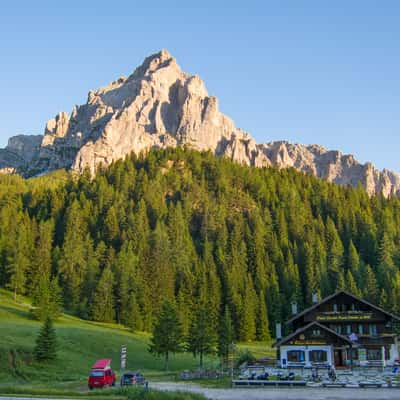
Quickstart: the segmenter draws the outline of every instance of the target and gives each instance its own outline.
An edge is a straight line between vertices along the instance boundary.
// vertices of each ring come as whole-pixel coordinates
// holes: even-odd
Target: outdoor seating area
[[[392,368],[388,367],[384,368],[358,367],[351,370],[331,370],[323,367],[310,369],[304,368],[300,368],[286,369],[256,366],[249,366],[242,370],[238,378],[232,381],[232,387],[275,386],[303,386],[333,388],[400,388],[400,370],[397,368]]]

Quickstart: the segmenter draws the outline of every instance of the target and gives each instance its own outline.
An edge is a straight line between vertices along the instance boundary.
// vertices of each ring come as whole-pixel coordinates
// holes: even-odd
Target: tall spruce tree
[[[162,305],[160,313],[154,325],[151,340],[150,338],[149,352],[156,355],[164,357],[164,364],[165,370],[168,370],[169,366],[170,353],[177,353],[183,351],[183,340],[181,324],[177,312],[175,304],[167,299]]]
[[[34,295],[36,288],[40,285],[40,281],[45,277],[50,278],[52,274],[52,250],[54,230],[54,224],[53,220],[38,223],[37,235],[33,257],[32,262],[32,267],[29,276],[29,294]]]
[[[117,322],[127,324],[127,321],[130,317],[132,310],[130,302],[135,298],[135,304],[136,302],[136,294],[131,297],[131,292],[136,290],[136,281],[138,258],[134,253],[133,248],[133,244],[130,240],[123,243],[120,251],[115,259],[114,272],[115,285],[114,286],[116,310]]]
[[[16,300],[18,294],[24,294],[26,289],[26,285],[28,270],[31,264],[30,246],[29,246],[31,237],[29,231],[29,227],[22,223],[19,230],[14,247],[13,247],[7,260],[7,264],[6,269],[9,275],[9,282],[7,286],[14,292],[14,300]]]
[[[326,238],[328,250],[327,259],[327,276],[329,283],[330,292],[333,292],[339,289],[342,283],[340,275],[341,269],[343,265],[343,245],[340,239],[338,232],[332,219],[328,218],[326,232]]]
[[[53,320],[57,319],[61,314],[62,310],[62,297],[61,290],[58,284],[57,277],[52,280],[47,276],[42,276],[38,283],[38,284],[34,291],[32,299],[32,305],[33,307],[32,312],[36,319],[43,321],[49,318]]]
[[[124,312],[124,324],[125,324],[134,331],[143,331],[143,320],[141,311],[134,292],[131,292],[128,303],[127,308]]]
[[[108,266],[103,272],[100,279],[93,299],[92,312],[92,317],[95,321],[108,322],[113,322],[115,319],[114,299],[113,286],[113,274],[110,268]]]
[[[229,358],[232,354],[234,345],[234,330],[233,326],[230,312],[228,307],[225,307],[225,310],[220,322],[218,333],[218,346],[217,351],[219,356],[224,364],[227,364]]]
[[[366,266],[365,277],[364,296],[365,298],[373,303],[377,304],[378,296],[378,290],[377,281],[374,273],[372,269],[369,265]]]
[[[58,266],[61,286],[63,287],[63,297],[67,309],[77,312],[80,306],[82,288],[88,265],[88,255],[92,253],[93,245],[93,241],[88,233],[83,211],[78,201],[74,200],[66,213],[66,226],[62,250]]]
[[[196,308],[187,338],[187,350],[191,352],[195,358],[199,355],[199,368],[203,369],[204,354],[214,354],[216,350],[217,339],[215,331],[209,321],[209,310],[206,304],[203,303],[196,306]]]
[[[261,292],[258,297],[256,327],[256,339],[260,341],[265,341],[270,340],[271,336],[270,336],[268,316],[267,308],[265,300],[265,296]]]
[[[57,356],[57,343],[56,334],[51,318],[47,317],[42,327],[36,340],[36,344],[34,350],[34,354],[35,360],[40,362],[56,360]]]

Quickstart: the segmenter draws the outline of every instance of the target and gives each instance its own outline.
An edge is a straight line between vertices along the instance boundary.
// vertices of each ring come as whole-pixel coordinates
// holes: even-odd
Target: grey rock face
[[[200,150],[211,150],[215,155],[228,157],[233,160],[250,166],[261,167],[274,165],[283,168],[291,167],[338,184],[354,186],[361,182],[370,195],[381,192],[386,196],[400,193],[400,176],[389,171],[379,171],[369,164],[361,165],[351,156],[335,151],[329,151],[318,145],[307,146],[285,142],[258,144],[244,131],[235,127],[233,121],[219,111],[217,97],[209,96],[202,79],[182,72],[175,60],[167,51],[163,50],[146,59],[128,78],[122,77],[105,87],[89,92],[86,104],[74,107],[71,115],[62,111],[45,125],[44,136],[18,136],[11,138],[6,149],[0,150],[0,173],[21,172],[28,176],[61,168],[71,169],[81,173],[86,167],[94,174],[99,165],[108,165],[132,152],[139,153],[150,149],[184,145]]]
[[[10,138],[5,149],[0,149],[0,174],[8,174],[27,170],[33,159],[37,157],[43,136],[39,135],[19,135]]]

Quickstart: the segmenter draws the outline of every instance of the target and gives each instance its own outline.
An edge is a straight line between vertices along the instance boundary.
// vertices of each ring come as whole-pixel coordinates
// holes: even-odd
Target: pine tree
[[[29,236],[28,228],[22,220],[20,223],[20,228],[16,238],[16,242],[7,261],[6,269],[9,275],[9,280],[8,287],[14,292],[14,300],[16,300],[18,294],[24,294],[26,289],[27,273],[31,263],[30,256],[29,240],[28,236]]]
[[[346,273],[346,282],[345,286],[346,290],[358,297],[361,295],[360,291],[357,286],[352,273],[349,269]]]
[[[264,296],[261,292],[258,297],[257,315],[256,324],[256,336],[257,340],[261,341],[265,341],[270,340],[271,336],[270,335],[267,308]]]
[[[257,309],[258,301],[256,293],[252,285],[251,279],[249,277],[246,281],[243,295],[242,300],[242,305],[239,320],[239,339],[242,341],[253,341],[256,337],[256,315],[260,310]]]
[[[106,242],[109,244],[113,244],[115,245],[120,234],[119,227],[119,225],[117,216],[117,212],[114,206],[112,206],[108,209],[104,222],[104,229]]]
[[[165,370],[168,370],[169,364],[169,357],[171,353],[177,353],[183,351],[183,341],[181,325],[178,316],[175,305],[171,302],[167,300],[162,305],[161,311],[155,324],[153,330],[149,348],[149,352],[156,355],[164,357],[164,362]]]
[[[131,234],[134,245],[134,251],[138,256],[140,261],[144,258],[144,254],[146,253],[149,243],[148,244],[150,234],[149,223],[147,213],[147,207],[143,197],[141,197],[133,216],[132,230]]]
[[[365,276],[364,297],[371,302],[376,304],[377,302],[378,289],[377,284],[376,278],[374,273],[369,264],[366,268]]]
[[[393,280],[392,285],[390,292],[391,298],[391,306],[394,313],[399,314],[400,312],[400,272],[397,272]]]
[[[305,295],[305,305],[310,307],[312,300],[313,294],[317,292],[320,282],[318,282],[317,277],[316,266],[314,260],[314,253],[312,245],[306,242],[304,245],[304,276],[302,281],[303,285],[303,292]]]
[[[358,273],[358,271],[360,264],[360,259],[357,251],[354,245],[352,240],[351,239],[348,249],[348,259],[347,266],[353,275],[353,276]]]
[[[131,317],[132,309],[131,300],[137,301],[136,298],[136,294],[132,296],[130,292],[138,290],[136,286],[137,282],[136,275],[137,277],[138,258],[134,253],[133,248],[133,244],[131,241],[127,241],[122,245],[121,249],[116,258],[114,267],[115,285],[114,285],[116,309],[117,322],[129,325],[126,321]]]
[[[378,263],[387,266],[393,266],[393,257],[395,250],[393,242],[389,236],[387,232],[384,232],[379,244],[379,256]]]
[[[219,328],[218,333],[218,347],[217,349],[218,355],[222,360],[223,363],[227,363],[228,359],[232,352],[234,344],[234,331],[230,312],[228,307],[225,307],[225,311],[221,319]]]
[[[44,321],[48,318],[52,320],[56,319],[61,315],[62,307],[62,299],[61,290],[55,277],[52,281],[47,276],[43,276],[40,280],[37,287],[36,287],[33,295],[32,302],[33,307],[32,312],[36,319]]]
[[[34,350],[34,354],[35,360],[40,362],[49,361],[56,359],[57,355],[57,344],[56,333],[51,319],[47,317],[37,337],[36,344]]]
[[[146,281],[151,283],[151,288],[148,293],[152,311],[155,314],[159,313],[162,304],[165,299],[172,299],[174,292],[174,276],[170,264],[171,245],[166,230],[165,225],[161,223],[157,223],[155,230],[151,233],[149,243],[149,249],[146,256],[145,265]]]
[[[269,264],[269,271],[266,292],[266,304],[268,304],[268,318],[270,326],[274,327],[276,323],[281,322],[282,320],[282,308],[281,295],[279,287],[278,278],[274,264]]]
[[[124,323],[130,328],[134,331],[143,331],[143,321],[140,308],[136,299],[136,295],[133,291],[130,295],[128,304],[124,316]]]
[[[338,280],[336,288],[337,291],[344,290],[345,290],[347,286],[345,282],[345,277],[344,279],[343,271],[340,271],[338,275]]]
[[[110,268],[108,266],[103,272],[99,281],[95,294],[93,301],[92,312],[92,317],[95,321],[108,322],[113,322],[115,319],[114,301],[113,288],[113,274]]]
[[[44,276],[50,278],[52,266],[52,252],[54,224],[52,220],[44,222],[38,224],[38,231],[32,263],[32,268],[30,272],[29,292],[33,296],[36,290]]]
[[[343,245],[340,239],[340,237],[333,221],[328,217],[327,226],[326,238],[328,250],[327,259],[327,277],[329,281],[330,291],[333,292],[339,289],[341,284],[340,279],[340,272],[342,267],[343,257]]]
[[[89,255],[93,253],[93,242],[87,231],[84,217],[84,213],[76,199],[68,209],[66,215],[66,227],[61,255],[58,266],[60,279],[60,283],[63,289],[63,297],[66,308],[72,311],[79,311],[81,300],[81,294],[85,276],[87,271]]]
[[[187,350],[191,352],[195,358],[199,355],[199,368],[203,370],[203,359],[205,354],[214,354],[216,350],[217,338],[214,330],[209,321],[209,311],[205,304],[199,304],[195,312],[193,320],[189,329],[189,333],[187,339]]]
[[[95,250],[92,246],[87,247],[86,260],[86,267],[84,272],[83,281],[80,287],[80,302],[75,309],[77,314],[82,318],[87,319],[91,319],[91,310],[99,278],[101,276],[100,263],[103,258],[104,253],[107,251],[105,244],[101,241]],[[58,257],[53,257],[57,260]],[[57,261],[54,262],[58,265]],[[68,302],[64,302],[65,305]]]

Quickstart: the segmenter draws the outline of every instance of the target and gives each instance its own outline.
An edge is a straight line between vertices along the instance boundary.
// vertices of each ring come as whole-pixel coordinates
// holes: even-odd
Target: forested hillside
[[[368,196],[363,189],[343,188],[291,170],[249,168],[206,153],[177,149],[151,152],[143,157],[132,156],[99,172],[92,181],[87,173],[78,177],[64,172],[28,180],[15,176],[1,176],[0,181],[0,285],[11,289],[17,294],[27,294],[37,300],[60,290],[64,308],[82,318],[123,323],[136,330],[149,330],[165,298],[175,299],[184,329],[188,331],[192,315],[200,303],[208,309],[210,323],[216,330],[222,315],[229,309],[237,340],[267,339],[273,333],[275,321],[285,321],[290,314],[290,302],[296,300],[301,309],[310,304],[313,291],[325,296],[338,289],[345,288],[395,312],[400,312],[400,254],[398,247],[400,236],[400,200]]]

